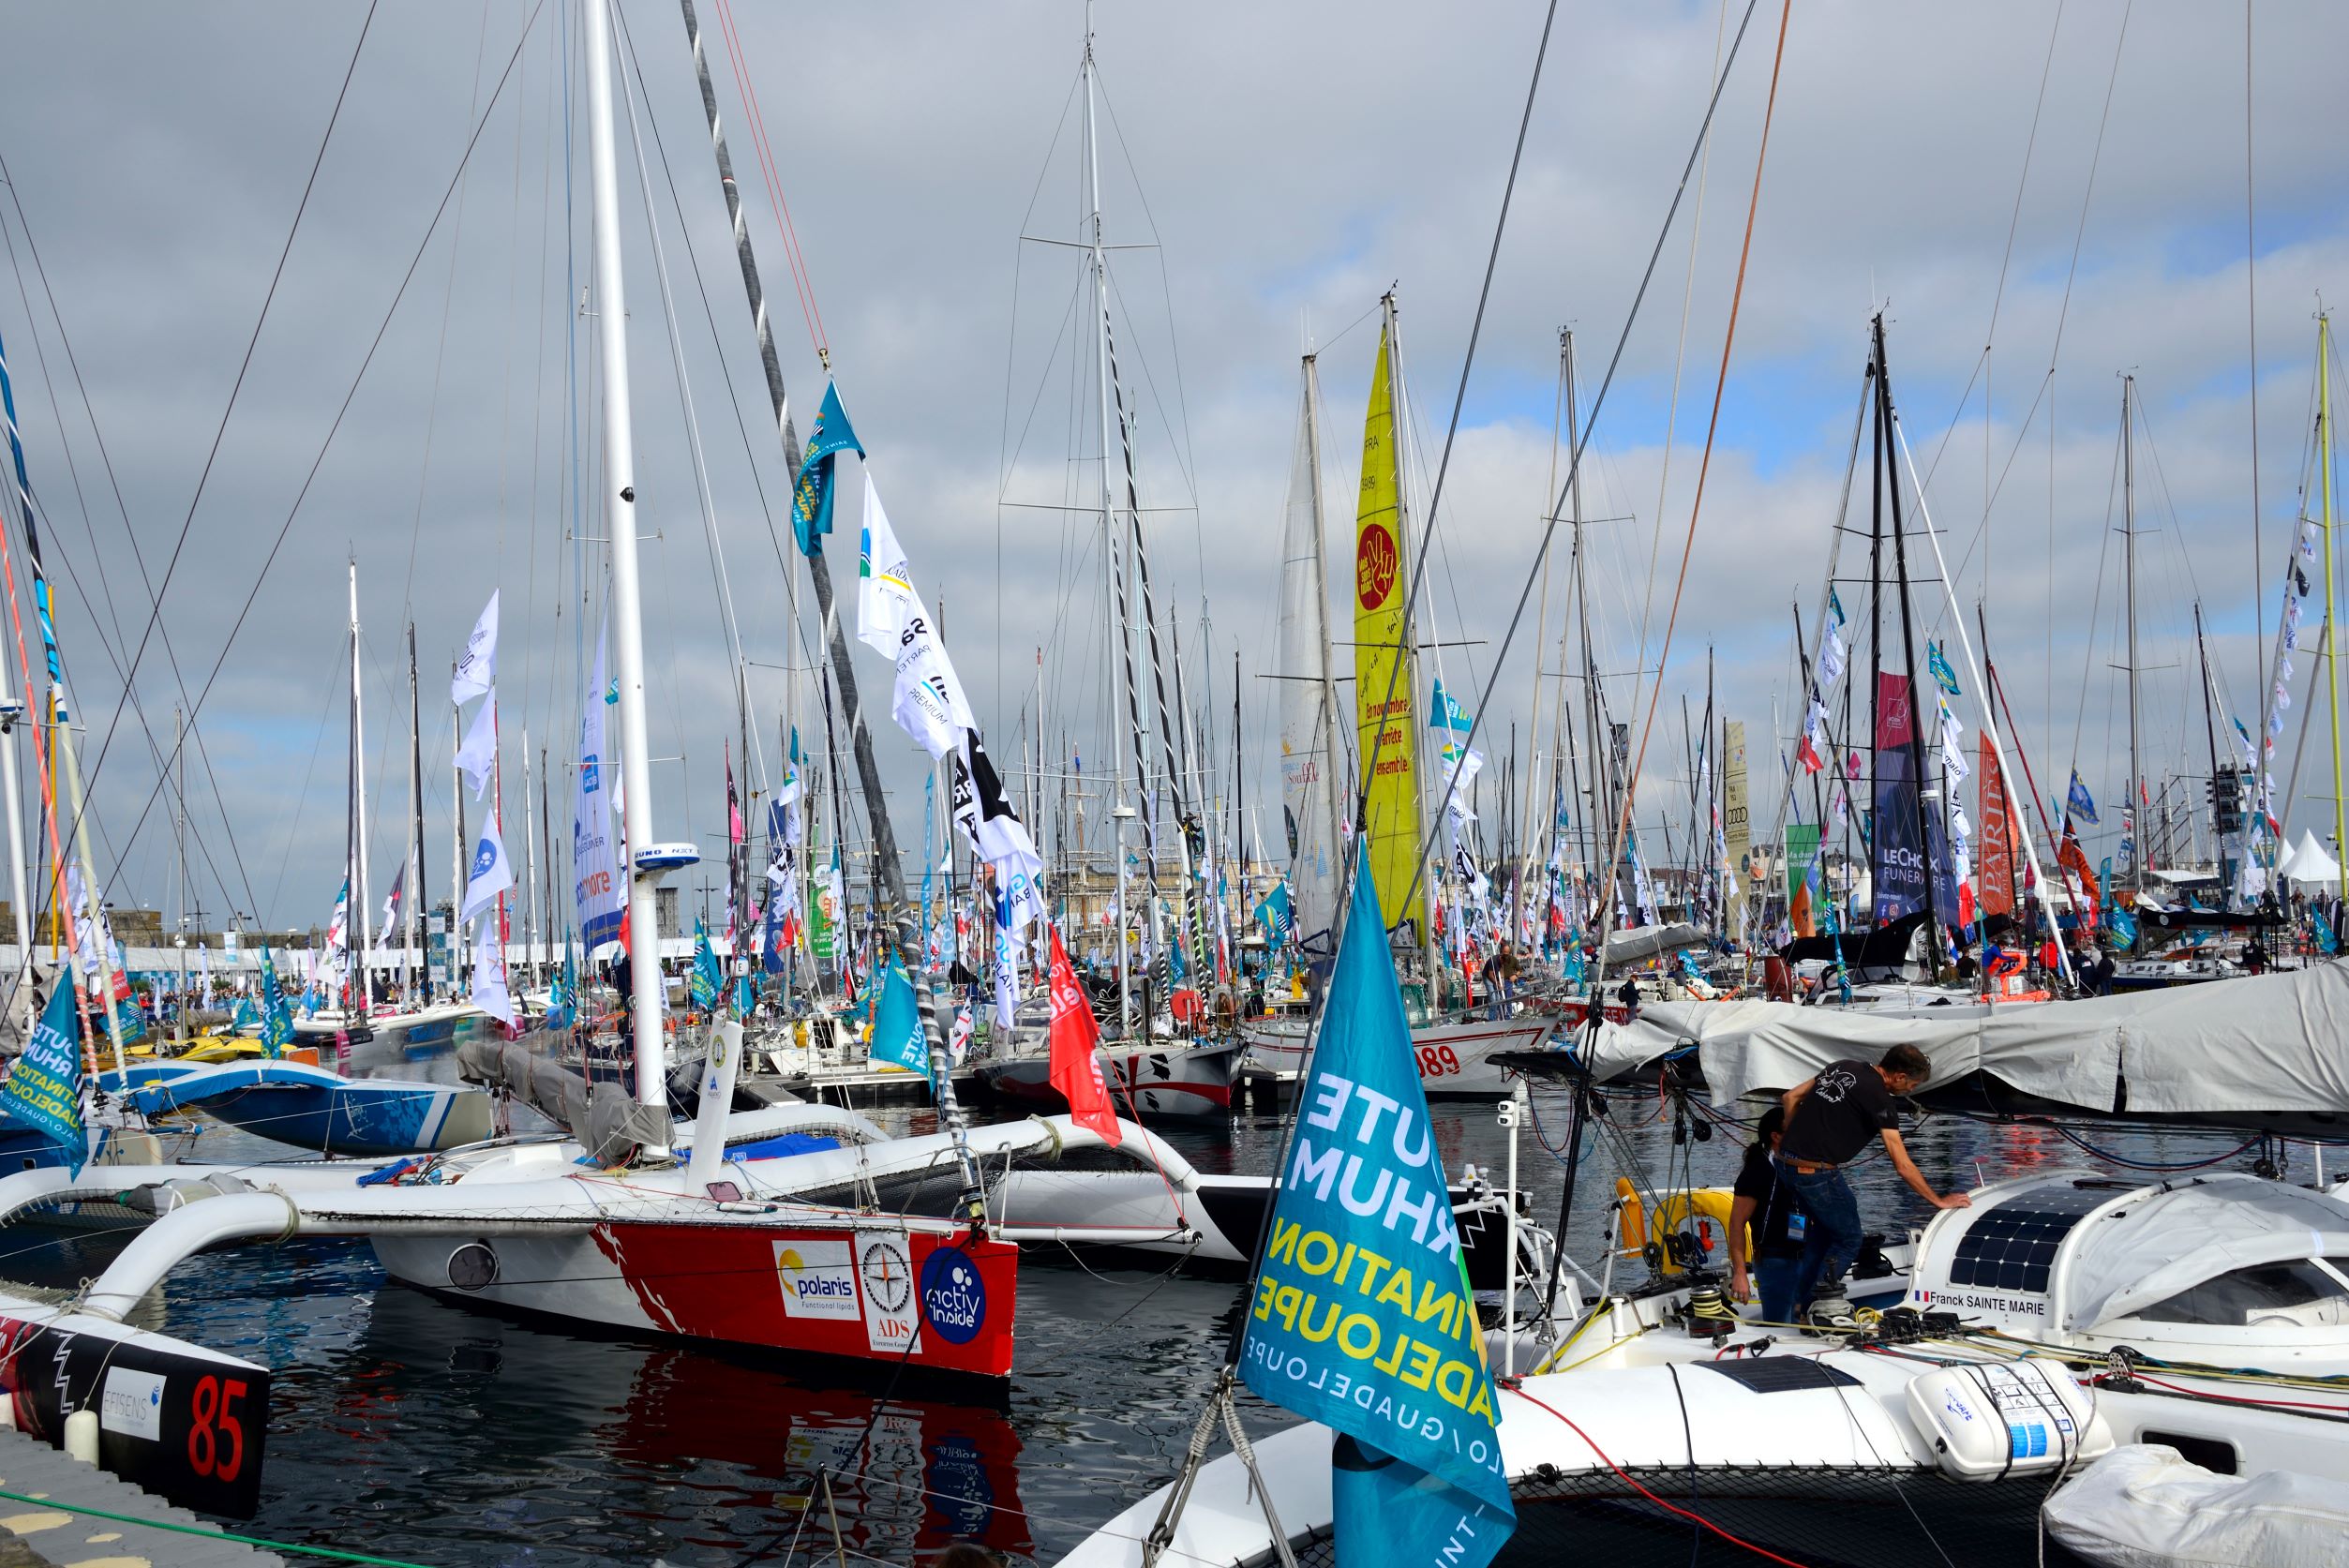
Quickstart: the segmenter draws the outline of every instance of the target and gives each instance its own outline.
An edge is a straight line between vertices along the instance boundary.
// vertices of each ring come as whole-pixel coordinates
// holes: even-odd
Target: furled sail
[[[1281,778],[1294,928],[1300,942],[1310,948],[1324,947],[1335,918],[1338,875],[1341,855],[1338,780],[1352,773],[1344,762],[1331,667],[1324,545],[1319,464],[1318,390],[1314,359],[1308,355],[1303,364],[1303,397],[1287,507],[1281,567],[1278,651],[1280,698]]]

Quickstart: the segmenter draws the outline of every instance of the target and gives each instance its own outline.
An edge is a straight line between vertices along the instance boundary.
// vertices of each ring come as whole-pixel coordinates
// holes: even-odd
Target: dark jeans
[[[1765,1323],[1781,1325],[1792,1323],[1800,1299],[1797,1288],[1801,1282],[1803,1261],[1800,1256],[1765,1256],[1753,1261],[1749,1270],[1758,1296],[1761,1318]]]
[[[1806,1236],[1795,1297],[1798,1304],[1812,1300],[1823,1282],[1839,1281],[1856,1258],[1863,1235],[1855,1197],[1842,1171],[1831,1169],[1808,1172],[1782,1163],[1778,1178],[1793,1188],[1806,1219]]]

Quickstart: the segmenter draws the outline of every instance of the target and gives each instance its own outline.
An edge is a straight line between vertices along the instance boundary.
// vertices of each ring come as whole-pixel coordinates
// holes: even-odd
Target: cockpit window
[[[2216,1326],[2293,1325],[2324,1326],[2349,1324],[2349,1289],[2341,1275],[2320,1266],[2316,1260],[2297,1260],[2241,1268],[2212,1278],[2133,1314],[2147,1321]],[[2335,1268],[2349,1272],[2349,1260],[2325,1260]]]

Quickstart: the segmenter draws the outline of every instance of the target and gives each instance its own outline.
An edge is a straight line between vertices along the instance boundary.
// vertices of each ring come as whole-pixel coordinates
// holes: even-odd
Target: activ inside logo
[[[976,1337],[983,1327],[987,1307],[986,1290],[975,1260],[957,1247],[940,1247],[924,1261],[920,1276],[920,1292],[924,1314],[935,1331],[950,1343],[966,1344]]]

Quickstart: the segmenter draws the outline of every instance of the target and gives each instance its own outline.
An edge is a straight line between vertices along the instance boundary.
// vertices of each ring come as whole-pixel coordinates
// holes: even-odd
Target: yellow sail
[[[1354,641],[1356,645],[1357,752],[1365,769],[1366,869],[1375,881],[1383,920],[1390,931],[1414,911],[1403,903],[1413,886],[1421,833],[1414,664],[1404,622],[1408,583],[1404,563],[1405,517],[1402,511],[1390,354],[1390,324],[1383,329],[1366,421],[1356,528]]]

